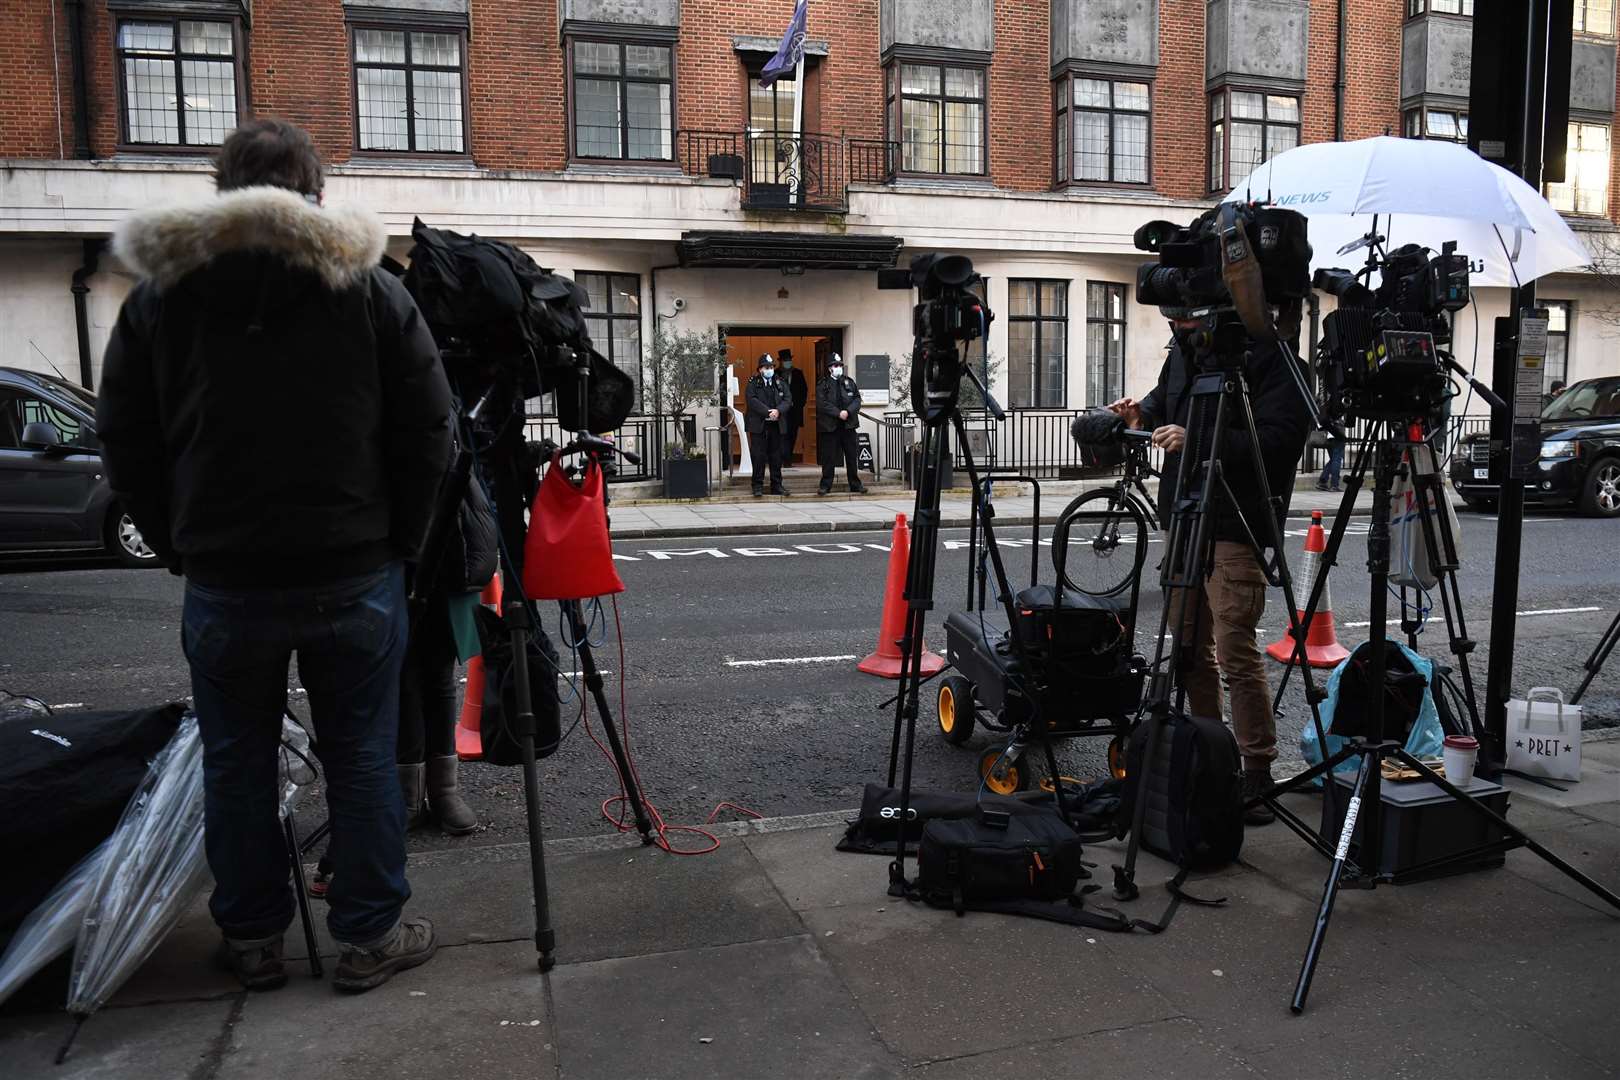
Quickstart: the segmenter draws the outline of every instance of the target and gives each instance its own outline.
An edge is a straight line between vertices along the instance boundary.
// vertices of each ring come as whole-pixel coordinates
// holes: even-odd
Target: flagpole
[[[790,202],[797,201],[804,170],[805,160],[802,127],[805,88],[804,74],[805,66],[803,49],[801,47],[795,67],[795,83],[793,137],[795,152],[798,157],[793,183],[790,189]]]

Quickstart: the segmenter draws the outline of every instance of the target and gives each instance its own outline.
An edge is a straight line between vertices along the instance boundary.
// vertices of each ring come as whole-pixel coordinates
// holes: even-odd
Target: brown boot
[[[458,756],[452,755],[430,756],[426,763],[426,791],[428,807],[433,818],[445,833],[455,836],[463,835],[476,831],[478,824],[477,815],[461,797],[458,786]]]
[[[1245,767],[1242,774],[1242,798],[1246,804],[1257,798],[1271,787],[1273,783],[1268,764],[1258,768]],[[1244,812],[1244,825],[1261,826],[1275,822],[1275,813],[1269,805],[1262,801],[1246,808]]]
[[[400,972],[425,963],[434,955],[437,945],[433,924],[425,917],[401,919],[392,932],[380,941],[366,946],[342,945],[333,985],[337,990],[359,992],[376,987]]]

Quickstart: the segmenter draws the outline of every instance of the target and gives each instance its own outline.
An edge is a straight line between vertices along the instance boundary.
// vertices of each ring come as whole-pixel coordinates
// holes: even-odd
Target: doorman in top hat
[[[828,368],[828,375],[819,381],[817,387],[817,414],[818,446],[822,469],[819,492],[823,495],[830,493],[836,468],[840,459],[845,463],[850,492],[857,493],[865,491],[858,473],[858,442],[857,433],[861,404],[861,394],[855,380],[845,375],[841,356],[833,352]]]
[[[805,375],[795,363],[791,349],[783,348],[778,351],[779,378],[787,384],[792,396],[792,402],[786,414],[788,423],[785,433],[785,441],[782,455],[784,464],[788,463],[795,451],[799,433],[804,423],[806,406],[809,400],[809,385]]]
[[[749,436],[752,461],[752,492],[755,497],[763,496],[763,474],[768,463],[771,476],[771,494],[785,496],[789,494],[783,486],[782,471],[789,411],[792,405],[792,391],[785,380],[777,377],[774,358],[768,353],[759,358],[757,372],[748,382],[745,390],[746,410],[745,425]]]

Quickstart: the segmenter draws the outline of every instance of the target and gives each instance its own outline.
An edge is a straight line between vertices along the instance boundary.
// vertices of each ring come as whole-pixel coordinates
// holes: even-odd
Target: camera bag
[[[1152,762],[1144,762],[1153,720],[1150,716],[1135,727],[1127,753],[1127,779],[1121,794],[1117,834],[1125,837],[1133,824],[1137,798],[1144,797],[1147,802],[1139,843],[1187,871],[1216,869],[1237,859],[1244,837],[1241,763],[1237,744],[1230,730],[1219,720],[1173,714],[1165,719]],[[1145,774],[1145,784],[1137,782]]]
[[[1139,924],[1116,911],[1086,911],[1079,886],[1090,874],[1083,861],[1082,840],[1052,805],[1026,805],[1030,812],[1010,814],[987,805],[971,817],[930,819],[923,827],[917,855],[918,871],[912,895],[931,906],[952,909],[959,916],[971,911],[1025,916],[1115,932],[1128,932]]]
[[[516,728],[517,702],[512,642],[508,627],[499,615],[481,606],[475,609],[485,671],[480,728],[483,762],[499,766],[522,765],[521,733]],[[536,761],[554,754],[560,744],[560,702],[556,689],[560,658],[554,644],[538,625],[531,627],[527,643],[531,706],[534,717],[534,752]]]

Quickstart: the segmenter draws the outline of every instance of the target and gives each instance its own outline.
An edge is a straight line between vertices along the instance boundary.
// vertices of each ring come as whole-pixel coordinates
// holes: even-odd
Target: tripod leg
[[[1587,673],[1570,700],[1570,704],[1578,704],[1594,678],[1601,670],[1620,637],[1620,611],[1608,626],[1599,642],[1584,664]]]
[[[588,640],[588,629],[584,621],[579,601],[565,601],[562,605],[570,624],[570,631],[577,648],[586,686],[592,695],[615,765],[619,772],[643,844],[653,843],[652,825],[634,773],[614,723],[602,676],[594,660],[594,654]]]
[[[320,978],[324,973],[310,907],[300,845],[290,810],[282,822],[292,868],[293,884],[308,955],[311,978]]]
[[[1548,863],[1615,909],[1620,911],[1620,897],[1543,846],[1523,831],[1468,795],[1403,749],[1396,749],[1392,756],[1417,772],[1457,801],[1465,804],[1505,833],[1517,839]]]
[[[1291,1004],[1291,1011],[1297,1015],[1303,1012],[1348,857],[1369,776],[1379,768],[1377,755],[1365,748],[1350,799],[1347,805],[1335,853],[1324,888],[1315,923]]]
[[[530,625],[530,612],[527,600],[522,598],[520,574],[508,564],[506,621],[511,630],[513,663],[512,668],[517,711],[514,725],[519,734],[527,831],[536,919],[535,940],[540,971],[549,971],[554,964],[555,936],[550,919],[548,889],[543,844],[543,830],[534,739],[535,722],[528,661],[528,633]]]

